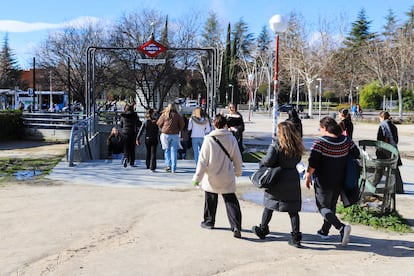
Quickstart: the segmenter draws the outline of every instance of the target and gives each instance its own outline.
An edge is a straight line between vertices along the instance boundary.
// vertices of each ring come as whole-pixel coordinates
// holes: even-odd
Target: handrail
[[[94,121],[92,116],[87,118],[79,121],[72,126],[70,136],[69,144],[68,157],[69,167],[74,166],[74,157],[75,145],[77,145],[77,148],[80,149],[85,145],[87,150],[89,159],[92,159],[92,153],[91,148],[89,142],[89,138],[91,138],[93,133],[93,125]]]

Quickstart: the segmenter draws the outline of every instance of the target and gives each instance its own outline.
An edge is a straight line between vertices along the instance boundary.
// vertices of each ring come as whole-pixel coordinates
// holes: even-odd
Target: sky
[[[414,0],[149,0],[118,0],[114,1],[94,0],[71,0],[67,1],[47,0],[36,1],[30,0],[9,1],[3,0],[1,4],[0,15],[0,47],[3,46],[5,36],[8,35],[9,45],[21,68],[26,69],[31,68],[34,55],[34,49],[39,46],[40,42],[45,40],[49,33],[57,30],[69,22],[79,22],[96,18],[110,21],[115,21],[123,15],[133,11],[135,12],[144,9],[155,9],[169,15],[169,18],[181,18],[193,10],[205,12],[214,11],[225,28],[228,23],[234,24],[242,18],[247,24],[251,33],[258,35],[263,27],[269,25],[268,21],[273,15],[278,14],[287,16],[292,12],[296,12],[302,15],[309,26],[317,26],[317,22],[321,18],[334,21],[339,18],[342,13],[349,25],[356,20],[359,11],[364,8],[368,19],[372,21],[370,31],[376,32],[381,30],[385,23],[385,19],[390,8],[399,20],[406,20],[406,13],[414,4]]]

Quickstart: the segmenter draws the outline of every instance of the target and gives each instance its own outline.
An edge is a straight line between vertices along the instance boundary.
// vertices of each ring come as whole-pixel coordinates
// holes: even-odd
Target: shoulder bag
[[[270,167],[262,166],[249,177],[252,183],[258,188],[269,188],[277,182],[277,179],[282,169],[280,166],[276,167]]]

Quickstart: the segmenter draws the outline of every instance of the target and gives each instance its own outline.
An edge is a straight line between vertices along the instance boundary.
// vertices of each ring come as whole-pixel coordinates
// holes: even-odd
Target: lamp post
[[[319,120],[321,120],[321,112],[322,106],[321,102],[322,92],[322,79],[320,78],[315,79],[319,81]]]
[[[248,77],[249,85],[249,89],[248,106],[248,121],[251,121],[251,112],[252,96],[252,87],[254,78],[254,74],[249,74]]]
[[[275,49],[274,72],[274,88],[273,92],[274,100],[273,108],[272,133],[272,138],[276,140],[277,134],[278,109],[278,101],[277,97],[278,95],[277,91],[278,85],[278,64],[279,38],[279,34],[287,30],[288,24],[287,20],[282,15],[276,14],[269,21],[270,28],[275,34]]]
[[[234,86],[231,84],[229,84],[229,88],[230,86],[232,90],[231,97],[231,103],[235,104],[234,103],[234,97],[233,99],[234,91]]]

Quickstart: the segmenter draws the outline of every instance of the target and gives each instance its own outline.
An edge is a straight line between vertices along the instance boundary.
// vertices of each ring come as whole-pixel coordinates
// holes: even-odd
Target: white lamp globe
[[[271,30],[275,33],[279,33],[284,32],[286,31],[288,26],[288,22],[284,16],[283,15],[275,14],[269,21],[269,25]]]

